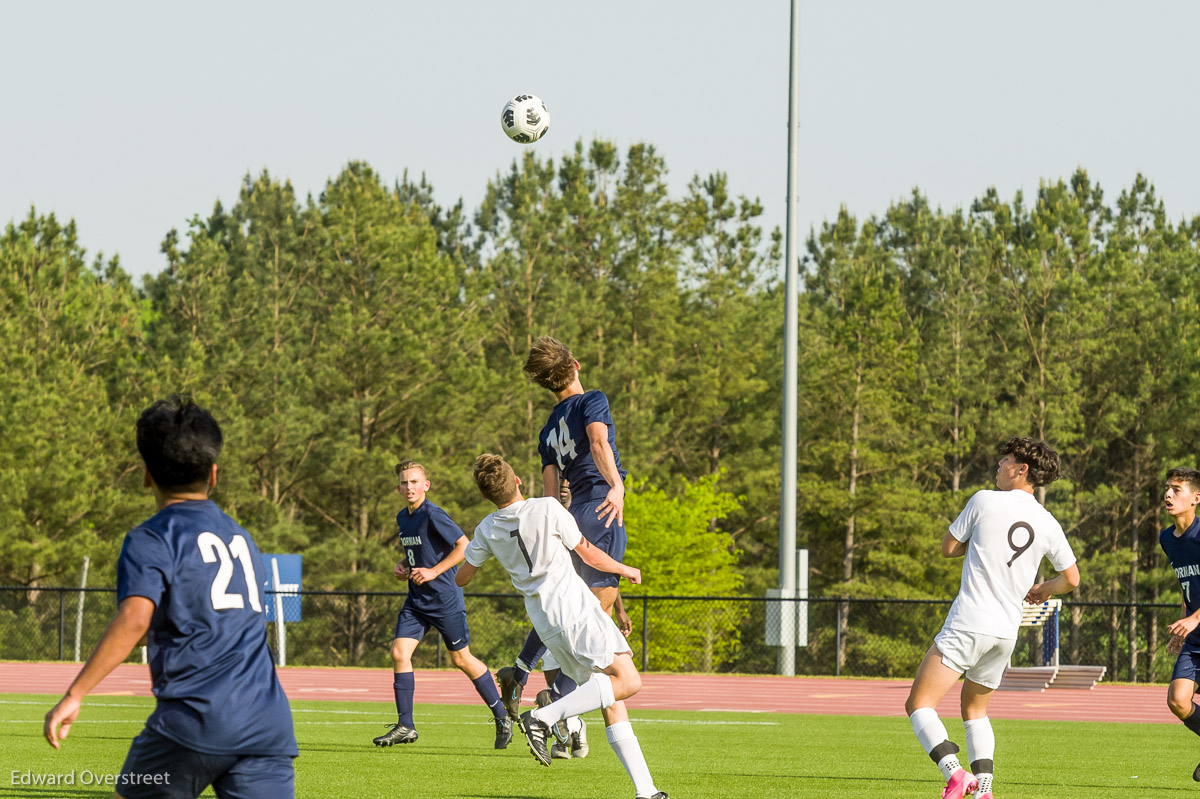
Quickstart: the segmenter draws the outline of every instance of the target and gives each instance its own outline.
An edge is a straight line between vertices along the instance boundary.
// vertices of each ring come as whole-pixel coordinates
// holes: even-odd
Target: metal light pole
[[[791,0],[790,31],[790,55],[786,242],[785,254],[784,361],[779,562],[779,583],[781,598],[781,621],[778,672],[784,675],[795,675],[796,602],[791,601],[797,594],[796,556],[797,406],[798,368],[797,364],[798,262],[798,202],[799,93],[799,0]]]

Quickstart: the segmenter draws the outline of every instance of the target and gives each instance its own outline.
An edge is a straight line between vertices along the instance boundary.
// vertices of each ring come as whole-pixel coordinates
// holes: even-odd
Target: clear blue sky
[[[783,224],[785,199],[789,3],[785,0],[730,3],[707,0],[610,0],[606,3],[461,0],[457,2],[132,3],[117,2],[4,3],[0,31],[0,71],[6,78],[0,137],[0,224],[24,217],[30,206],[76,220],[89,251],[119,252],[125,268],[136,276],[163,268],[159,242],[168,230],[235,198],[243,175],[265,169],[314,194],[350,159],[366,159],[390,182],[404,171],[426,174],[443,205],[462,197],[473,211],[489,178],[506,169],[521,150],[499,130],[499,108],[515,92],[541,95],[552,113],[552,129],[537,151],[555,159],[579,138],[653,143],[666,158],[677,195],[694,173],[727,172],[733,191],[762,199],[768,227]],[[800,224],[805,232],[846,205],[862,219],[918,186],[945,209],[965,204],[993,184],[1005,197],[1085,166],[1112,199],[1141,170],[1155,183],[1173,219],[1200,214],[1200,111],[1198,107],[1200,4],[1181,0],[978,3],[942,0],[803,0]]]

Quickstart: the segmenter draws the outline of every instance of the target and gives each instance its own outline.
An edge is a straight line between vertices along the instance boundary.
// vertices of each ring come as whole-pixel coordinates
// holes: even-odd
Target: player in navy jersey
[[[543,496],[559,497],[568,484],[570,489],[568,506],[586,540],[619,562],[623,560],[627,541],[623,520],[625,470],[621,467],[614,424],[606,395],[598,390],[584,391],[579,376],[580,366],[568,347],[552,337],[544,336],[534,340],[523,370],[528,377],[555,395],[558,401],[537,439],[542,466]],[[518,720],[520,697],[530,672],[548,651],[535,631],[531,631],[513,667],[504,667],[496,674],[509,716]],[[599,600],[605,613],[616,611],[618,628],[628,636],[632,625],[621,603],[617,575],[593,569],[571,553],[576,570]],[[558,671],[552,657],[545,662],[547,681],[553,689],[538,694],[539,707],[573,690],[574,682]],[[571,753],[578,758],[587,755],[586,732],[579,718],[558,729],[560,739],[569,737]],[[554,748],[555,757],[569,757],[565,745]]]
[[[145,466],[144,485],[153,490],[159,512],[126,534],[117,565],[118,612],[62,700],[45,716],[44,737],[57,749],[78,717],[81,701],[146,635],[156,707],[133,742],[115,785],[117,797],[195,798],[210,784],[221,799],[272,799],[295,796],[293,758],[298,755],[289,704],[277,678],[268,645],[261,586],[260,554],[252,537],[207,497],[218,481],[216,461],[222,445],[221,429],[210,414],[187,399],[176,397],[154,403],[137,420],[137,446]]]
[[[494,748],[505,749],[512,738],[512,726],[487,666],[470,652],[468,645],[470,641],[462,589],[455,584],[455,574],[469,541],[447,513],[425,497],[430,484],[423,466],[413,460],[396,464],[397,491],[406,497],[407,507],[397,514],[398,540],[405,556],[394,567],[395,578],[408,580],[408,596],[398,616],[391,650],[394,676],[393,689],[399,719],[387,733],[372,740],[378,746],[412,743],[419,737],[413,720],[414,680],[412,655],[423,636],[432,625],[444,639],[452,663],[468,677],[494,717],[496,733]]]
[[[1182,590],[1182,617],[1167,627],[1172,636],[1168,650],[1178,654],[1168,690],[1168,706],[1187,728],[1200,736],[1200,709],[1193,700],[1200,674],[1200,555],[1200,521],[1195,513],[1200,500],[1200,471],[1190,468],[1176,468],[1167,473],[1163,507],[1174,522],[1160,533],[1160,544],[1179,580]],[[1193,779],[1200,782],[1200,764],[1193,773]]]

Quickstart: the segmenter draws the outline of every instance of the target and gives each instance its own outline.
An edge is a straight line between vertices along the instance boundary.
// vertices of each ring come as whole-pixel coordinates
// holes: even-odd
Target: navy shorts
[[[627,541],[624,525],[614,520],[610,527],[605,528],[605,521],[597,517],[597,509],[605,500],[601,498],[580,503],[572,502],[570,509],[584,537],[594,546],[600,549],[619,562],[623,562]],[[588,586],[593,588],[616,587],[620,581],[618,575],[597,570],[582,562],[578,555],[573,550],[571,554],[577,572]]]
[[[1196,682],[1200,682],[1200,645],[1185,642],[1176,660],[1171,679],[1187,679]]]
[[[128,799],[196,799],[210,784],[219,799],[295,799],[293,758],[289,756],[218,755],[196,752],[146,727],[133,741],[114,788],[117,794]]]
[[[406,601],[398,616],[395,629],[395,638],[408,638],[420,641],[431,626],[435,628],[443,638],[449,651],[456,651],[466,648],[470,640],[465,610],[457,611],[442,615],[430,615],[414,608]]]

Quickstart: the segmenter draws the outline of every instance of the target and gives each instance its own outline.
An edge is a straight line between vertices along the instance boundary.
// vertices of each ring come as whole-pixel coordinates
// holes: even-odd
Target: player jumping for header
[[[598,390],[584,391],[579,376],[580,366],[568,347],[553,337],[543,336],[534,341],[523,369],[528,377],[555,395],[557,402],[539,436],[538,447],[542,459],[543,497],[559,497],[564,485],[570,485],[570,511],[585,539],[618,562],[624,558],[627,540],[623,519],[625,471],[621,467],[614,424],[606,395]],[[531,631],[513,666],[500,669],[496,676],[510,719],[518,720],[521,695],[530,673],[547,651],[536,630]],[[608,614],[615,608],[619,627],[627,636],[632,626],[621,602],[616,575],[591,567],[572,552],[575,568]],[[537,702],[542,705],[573,690],[570,680],[557,675],[552,653],[545,663],[548,682],[553,684],[552,693],[540,692]],[[572,718],[558,730],[569,736],[571,754],[577,757],[587,756],[586,732],[581,719]],[[557,757],[569,756],[565,745],[556,745],[552,753]]]
[[[920,665],[905,706],[917,738],[947,780],[942,799],[959,799],[972,792],[977,799],[991,799],[995,737],[986,712],[990,697],[1000,683],[1016,641],[1021,617],[1021,599],[1038,605],[1054,594],[1068,593],[1080,584],[1074,555],[1058,521],[1034,498],[1034,487],[1051,484],[1059,474],[1058,454],[1041,442],[1028,438],[1014,438],[1003,444],[995,478],[998,491],[982,490],[973,495],[943,538],[941,549],[944,558],[965,557],[959,592],[938,635]],[[960,676],[966,677],[961,693],[961,711],[973,775],[962,768],[957,757],[958,750],[934,708]],[[1048,581],[1033,585],[1042,557],[1047,557],[1059,575]]]
[[[394,568],[396,579],[408,579],[408,596],[398,616],[391,651],[393,662],[393,684],[398,720],[389,731],[373,740],[378,747],[417,741],[418,735],[413,719],[414,676],[411,658],[421,639],[431,626],[437,629],[446,643],[452,664],[467,676],[493,715],[496,729],[494,749],[505,749],[512,738],[512,726],[487,666],[470,652],[468,645],[470,640],[462,590],[454,581],[456,567],[469,541],[446,512],[425,497],[430,485],[423,465],[414,461],[404,461],[396,465],[397,489],[406,499],[408,505],[397,514],[398,537],[405,556]]]
[[[185,398],[173,397],[149,406],[137,420],[137,447],[144,463],[144,486],[153,490],[158,512],[126,534],[117,565],[117,614],[62,700],[46,715],[43,736],[57,749],[77,718],[83,697],[130,654],[135,645],[146,635],[155,705],[143,731],[133,740],[120,774],[116,777],[117,797],[197,797],[211,784],[220,799],[289,799],[294,796],[293,758],[298,755],[289,704],[276,676],[264,622],[260,554],[252,537],[207,497],[217,483],[217,460],[223,441],[219,425],[209,413]]]
[[[1200,710],[1193,699],[1200,679],[1200,562],[1200,523],[1195,512],[1200,500],[1200,471],[1190,468],[1176,468],[1167,473],[1164,506],[1174,523],[1160,533],[1160,543],[1182,587],[1182,617],[1167,628],[1172,635],[1168,650],[1178,654],[1168,689],[1168,706],[1187,728],[1200,736]],[[1193,779],[1200,782],[1200,764],[1193,773]]]
[[[475,460],[474,477],[481,494],[498,508],[478,525],[455,580],[459,586],[467,585],[484,562],[494,556],[507,571],[515,588],[525,596],[525,605],[532,624],[564,673],[579,684],[574,691],[548,705],[523,713],[521,720],[531,750],[538,761],[549,767],[552,758],[546,744],[552,725],[570,717],[601,708],[608,740],[633,782],[638,799],[668,799],[665,793],[657,791],[622,700],[636,694],[642,684],[626,640],[571,564],[572,552],[592,569],[640,582],[640,571],[620,563],[583,538],[573,517],[554,496],[525,500],[520,493],[520,482],[508,463],[497,455],[483,454]]]

